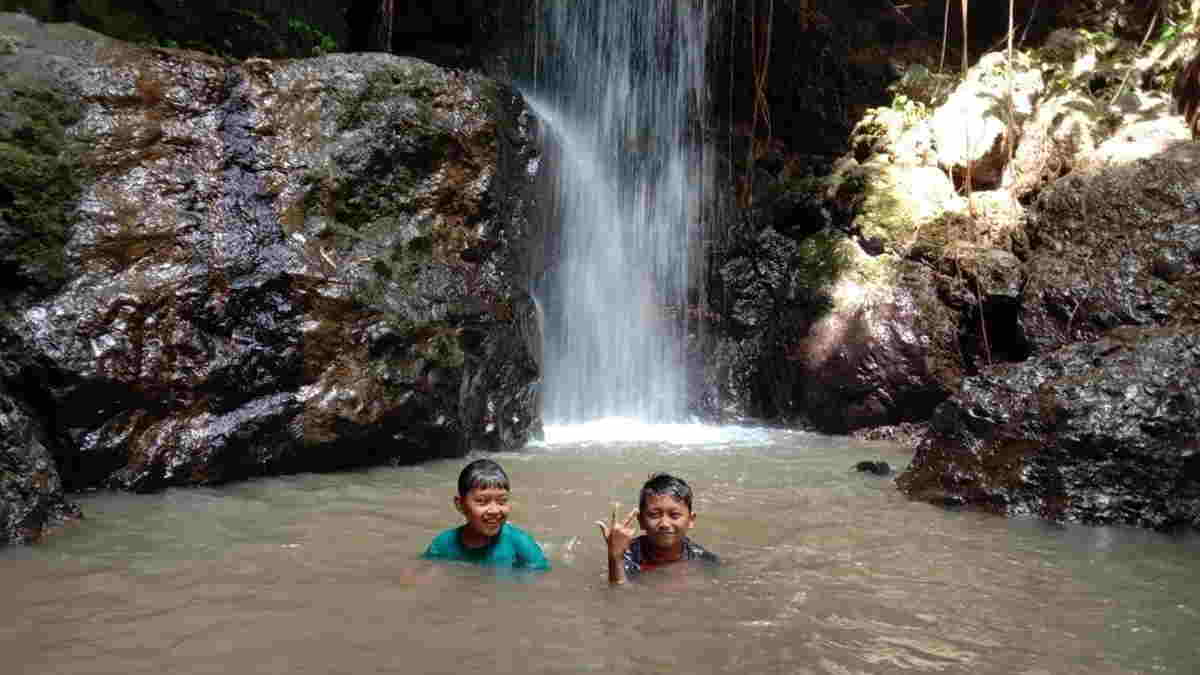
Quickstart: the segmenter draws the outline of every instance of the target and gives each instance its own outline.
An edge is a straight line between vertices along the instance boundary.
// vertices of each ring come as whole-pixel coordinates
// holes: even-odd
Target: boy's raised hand
[[[638,530],[637,518],[639,509],[633,509],[622,522],[618,522],[618,505],[614,504],[610,520],[607,524],[603,521],[596,521],[608,546],[610,556],[622,557],[637,534]]]
[[[607,524],[603,521],[595,521],[600,528],[608,548],[608,575],[610,584],[623,584],[626,580],[623,558],[638,530],[638,509],[634,508],[622,522],[618,522],[618,511],[619,505],[614,504],[610,520]]]

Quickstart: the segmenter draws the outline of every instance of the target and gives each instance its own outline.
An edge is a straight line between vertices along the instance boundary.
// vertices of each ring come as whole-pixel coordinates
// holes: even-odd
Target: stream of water
[[[705,49],[708,12],[705,2],[688,0],[605,0],[601,2],[541,2],[533,38],[535,71],[526,75],[520,87],[542,124],[553,180],[540,206],[555,222],[550,267],[532,290],[544,311],[544,418],[565,423],[619,415],[669,423],[683,419],[686,381],[682,351],[690,282],[699,272],[693,269],[706,191],[711,190],[704,148],[698,140],[705,108]]]
[[[903,499],[888,480],[850,470],[861,459],[883,459],[900,469],[911,456],[897,447],[781,430],[682,427],[666,430],[678,442],[621,440],[623,427],[607,442],[590,441],[576,428],[552,429],[547,444],[497,456],[515,482],[512,521],[538,537],[555,568],[534,578],[503,576],[476,567],[426,564],[417,558],[436,532],[460,522],[450,502],[463,459],[335,474],[280,477],[208,489],[173,489],[156,495],[96,494],[81,498],[87,518],[35,546],[0,549],[0,643],[5,674],[164,673],[820,673],[832,675],[890,673],[1052,674],[1195,673],[1200,665],[1200,541],[1128,529],[1056,525],[941,509]],[[697,494],[695,539],[724,558],[716,575],[649,574],[643,583],[607,587],[603,546],[594,521],[610,512],[614,501],[630,509],[640,484],[651,470],[669,470],[689,479]]]

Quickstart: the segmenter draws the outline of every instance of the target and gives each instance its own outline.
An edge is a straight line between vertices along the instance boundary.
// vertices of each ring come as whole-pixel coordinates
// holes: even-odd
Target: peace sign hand
[[[614,504],[610,520],[607,524],[603,521],[596,521],[607,544],[610,558],[621,558],[638,532],[638,525],[637,521],[638,509],[633,509],[623,521],[619,523],[617,513],[618,505]]]

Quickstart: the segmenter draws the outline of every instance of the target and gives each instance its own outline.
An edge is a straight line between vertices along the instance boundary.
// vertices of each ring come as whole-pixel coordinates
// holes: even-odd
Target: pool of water
[[[851,467],[862,459],[883,459],[900,469],[911,455],[894,446],[778,430],[729,428],[708,436],[678,429],[649,442],[619,432],[600,442],[569,429],[551,430],[550,443],[496,456],[514,480],[512,521],[538,537],[555,569],[537,577],[499,575],[479,568],[425,563],[416,558],[437,532],[460,522],[451,502],[462,460],[334,474],[281,477],[209,489],[170,490],[156,495],[96,494],[80,499],[88,518],[34,547],[0,549],[0,635],[5,673],[610,673],[947,673],[1047,675],[1069,673],[1195,673],[1200,666],[1200,541],[1122,528],[1066,527],[935,508],[903,499],[888,479],[855,473]],[[628,511],[648,473],[665,469],[689,480],[696,492],[694,539],[721,556],[725,565],[714,575],[649,574],[643,583],[608,588],[603,543],[595,523],[617,502]]]

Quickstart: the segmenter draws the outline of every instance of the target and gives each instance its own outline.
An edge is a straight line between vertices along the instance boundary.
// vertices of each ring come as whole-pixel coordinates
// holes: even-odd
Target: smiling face
[[[644,506],[639,510],[638,519],[641,526],[648,536],[655,549],[662,554],[678,555],[681,551],[683,539],[695,522],[696,516],[683,501],[670,495],[648,495],[644,501]]]
[[[511,509],[508,489],[496,487],[476,487],[469,490],[466,495],[453,498],[456,506],[468,521],[462,533],[462,543],[470,548],[476,548],[487,544],[490,539],[498,535]]]

